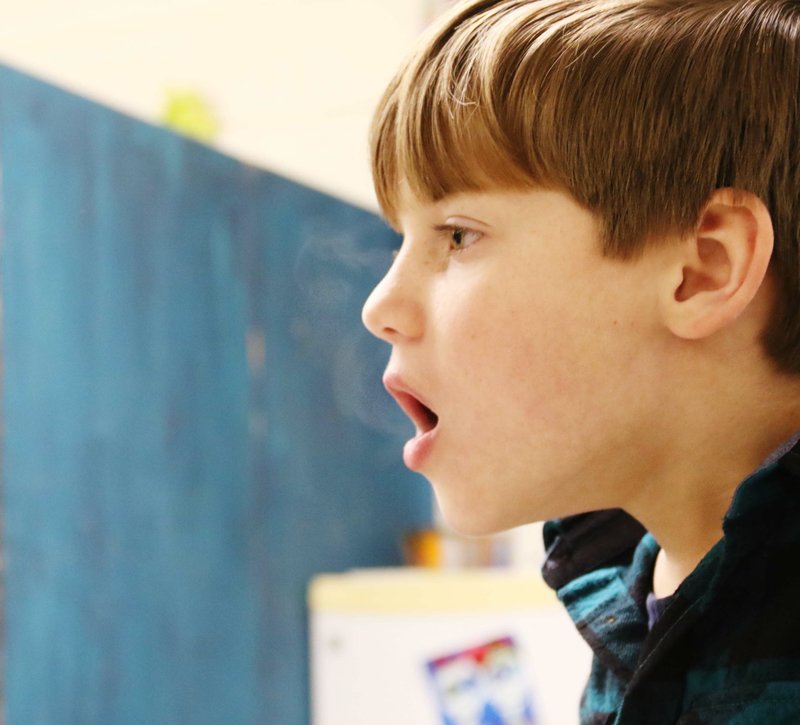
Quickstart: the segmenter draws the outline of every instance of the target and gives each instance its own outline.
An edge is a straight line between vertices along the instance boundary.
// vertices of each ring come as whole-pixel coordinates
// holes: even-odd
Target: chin
[[[449,529],[459,535],[467,537],[482,537],[497,534],[507,530],[519,524],[515,522],[508,522],[493,514],[494,512],[483,510],[478,506],[470,507],[455,507],[437,497],[442,518]]]

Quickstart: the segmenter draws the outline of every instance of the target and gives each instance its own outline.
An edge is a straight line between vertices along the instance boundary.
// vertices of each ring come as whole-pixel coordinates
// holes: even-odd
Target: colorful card
[[[512,637],[504,637],[466,650],[427,661],[427,668],[435,690],[444,725],[536,725],[530,688],[521,668],[515,643]]]

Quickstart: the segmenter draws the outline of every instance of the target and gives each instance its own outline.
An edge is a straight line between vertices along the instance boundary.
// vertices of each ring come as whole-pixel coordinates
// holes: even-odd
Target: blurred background
[[[540,581],[540,533],[536,525],[484,540],[463,540],[439,522],[426,481],[404,469],[400,453],[411,428],[379,382],[390,351],[360,327],[362,301],[388,267],[399,241],[377,216],[368,165],[367,134],[371,113],[389,79],[421,30],[450,4],[447,0],[136,0],[6,0],[0,13],[0,209],[2,333],[2,713],[7,725],[298,724],[574,723],[589,655]]]
[[[0,28],[0,58],[17,67],[145,121],[160,123],[176,100],[198,122],[206,110],[214,120],[209,133],[215,147],[228,154],[293,178],[361,206],[375,208],[366,155],[366,136],[371,113],[389,79],[423,27],[449,4],[449,0],[293,0],[135,0],[76,0],[68,5],[57,0],[4,0]]]

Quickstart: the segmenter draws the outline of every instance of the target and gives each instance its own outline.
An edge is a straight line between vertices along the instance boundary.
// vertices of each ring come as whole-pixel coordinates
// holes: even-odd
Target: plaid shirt
[[[580,705],[581,724],[650,725],[736,725],[800,723],[800,444],[795,444],[790,452],[762,466],[739,486],[723,523],[724,536],[680,586],[650,631],[645,602],[652,585],[652,574],[659,546],[638,522],[620,510],[601,511],[548,522],[543,530],[548,553],[542,572],[594,652],[591,674]]]

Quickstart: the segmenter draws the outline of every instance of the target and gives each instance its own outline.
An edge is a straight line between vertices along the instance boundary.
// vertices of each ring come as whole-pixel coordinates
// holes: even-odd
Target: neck
[[[771,427],[754,419],[735,426],[737,433],[727,436],[716,436],[699,444],[697,437],[676,456],[681,465],[669,467],[669,481],[659,477],[624,507],[652,533],[661,548],[656,562],[652,589],[658,597],[670,596],[723,536],[722,522],[738,485],[758,468],[767,457],[800,429],[800,420],[795,416]],[[752,431],[763,433],[757,441],[752,438]]]

